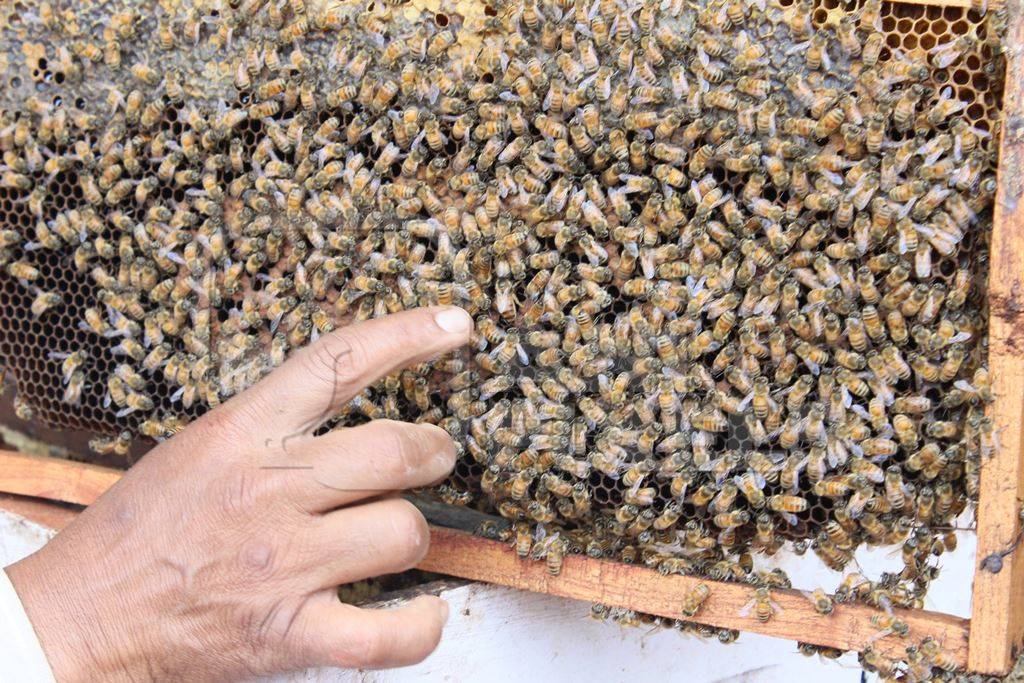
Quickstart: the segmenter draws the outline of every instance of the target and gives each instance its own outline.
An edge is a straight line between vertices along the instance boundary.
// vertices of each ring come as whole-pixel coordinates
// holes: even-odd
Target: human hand
[[[210,412],[145,456],[106,494],[39,551],[7,569],[59,681],[141,679],[226,680],[315,666],[374,668],[408,665],[422,660],[438,645],[448,606],[439,598],[425,595],[394,611],[360,609],[337,600],[336,585],[413,567],[425,555],[430,537],[425,519],[410,503],[387,493],[440,481],[452,470],[457,452],[448,434],[438,427],[381,420],[312,437],[316,425],[360,390],[393,370],[440,355],[468,342],[473,322],[457,307],[413,310],[341,329],[302,349],[260,383]]]

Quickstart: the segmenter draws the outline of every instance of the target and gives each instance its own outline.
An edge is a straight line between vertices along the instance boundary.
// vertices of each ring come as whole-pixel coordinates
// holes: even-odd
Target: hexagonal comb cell
[[[904,594],[915,597],[929,581],[928,561],[945,549],[939,534],[976,493],[978,464],[993,435],[986,419],[985,282],[1002,80],[997,13],[863,0],[680,3],[542,2],[460,3],[419,17],[416,8],[375,3],[368,7],[217,1],[155,13],[111,3],[84,10],[69,2],[45,3],[8,16],[0,35],[0,152],[0,357],[14,381],[19,414],[56,426],[94,431],[97,450],[124,452],[134,437],[166,438],[200,414],[257,381],[299,347],[340,325],[423,305],[459,305],[474,314],[478,330],[468,349],[395,373],[360,395],[318,430],[384,417],[433,422],[447,429],[464,449],[454,474],[436,493],[448,502],[496,511],[516,522],[514,537],[535,556],[581,552],[725,578],[769,582],[750,568],[745,550],[771,554],[790,541],[841,569],[859,544],[908,543]]]

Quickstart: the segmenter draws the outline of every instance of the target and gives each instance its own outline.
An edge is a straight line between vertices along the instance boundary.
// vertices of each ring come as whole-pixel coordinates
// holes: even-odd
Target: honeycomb
[[[206,1],[184,6],[165,0],[153,8],[113,0],[79,6],[66,2],[6,5],[0,42],[0,152],[0,359],[15,386],[17,415],[61,428],[91,430],[98,453],[126,453],[133,439],[166,439],[204,411],[255,382],[296,348],[343,324],[422,305],[458,304],[475,316],[478,331],[469,349],[395,374],[360,395],[321,429],[384,417],[434,422],[446,428],[463,448],[454,476],[435,492],[447,502],[498,512],[516,522],[511,543],[557,572],[565,552],[580,552],[772,588],[788,584],[784,575],[755,570],[751,552],[768,555],[787,545],[843,570],[859,544],[902,544],[905,572],[837,588],[834,598],[919,607],[942,554],[956,543],[948,528],[976,494],[978,466],[995,437],[982,409],[988,400],[985,283],[1003,65],[999,36],[1006,14],[866,0],[660,2],[452,2]]]

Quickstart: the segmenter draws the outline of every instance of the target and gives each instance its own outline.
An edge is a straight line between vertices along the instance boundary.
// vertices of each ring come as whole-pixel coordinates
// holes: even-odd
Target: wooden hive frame
[[[1024,1],[1007,1],[1006,68],[997,194],[992,226],[989,283],[989,364],[995,402],[988,408],[1000,438],[994,455],[983,463],[977,512],[977,544],[970,620],[926,610],[895,610],[908,624],[915,642],[928,635],[937,640],[962,669],[985,674],[1006,674],[1018,655],[1024,629],[1024,558],[1020,557],[1021,500],[1024,495],[1024,440],[1024,211],[1019,204],[1024,191],[1024,52]],[[662,616],[848,650],[863,651],[870,646],[887,656],[902,657],[908,642],[892,636],[874,640],[878,630],[869,622],[876,609],[862,604],[840,604],[830,616],[821,616],[798,590],[772,591],[783,611],[766,623],[739,614],[753,596],[754,587],[686,576],[664,576],[646,568],[580,556],[567,556],[559,576],[550,576],[542,563],[520,560],[508,545],[451,529],[432,527],[432,548],[419,567],[424,570],[558,596],[590,601]],[[81,505],[89,505],[121,477],[120,471],[75,462],[0,451],[0,492]],[[28,499],[0,497],[0,505],[58,528],[70,522],[76,513]],[[712,593],[695,617],[686,617],[680,609],[684,596],[699,583],[708,584]],[[900,0],[917,4],[970,7],[971,0]]]

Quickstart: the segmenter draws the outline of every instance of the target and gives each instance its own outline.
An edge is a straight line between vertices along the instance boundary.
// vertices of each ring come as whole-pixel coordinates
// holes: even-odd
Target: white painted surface
[[[877,579],[884,571],[899,572],[903,565],[899,546],[869,548],[862,546],[855,554],[855,562],[847,566],[845,573],[831,571],[813,552],[808,551],[803,557],[797,557],[789,552],[781,552],[771,558],[755,558],[761,567],[780,567],[786,571],[795,588],[810,589],[821,586],[831,593],[840,583],[846,573],[857,571],[872,579]],[[973,561],[976,545],[976,536],[974,531],[957,532],[958,538],[956,551],[942,556],[939,560],[941,570],[937,579],[933,581],[925,598],[925,609],[969,618],[971,611],[971,587],[973,579]]]
[[[590,619],[590,604],[480,584],[472,584],[443,591],[452,611],[440,648],[424,662],[412,668],[373,672],[346,672],[335,670],[312,670],[268,680],[274,683],[334,683],[344,681],[399,683],[410,681],[493,682],[519,679],[599,682],[656,680],[695,683],[858,683],[862,676],[853,654],[834,662],[802,656],[793,642],[748,634],[728,646],[671,631],[646,631]],[[957,552],[942,558],[942,573],[927,598],[927,608],[969,617],[974,535],[962,532]],[[49,530],[0,510],[0,567],[15,561],[44,544],[53,535]],[[826,568],[811,552],[800,558],[781,553],[763,565],[784,567],[797,587],[834,589],[843,576]],[[861,549],[856,557],[864,574],[874,577],[883,570],[900,568],[900,554],[890,549]]]
[[[55,535],[54,531],[16,515],[0,510],[0,567],[4,567],[17,561],[30,554],[42,546]]]

